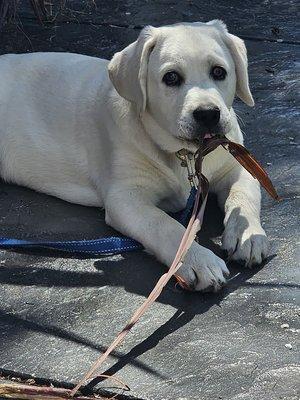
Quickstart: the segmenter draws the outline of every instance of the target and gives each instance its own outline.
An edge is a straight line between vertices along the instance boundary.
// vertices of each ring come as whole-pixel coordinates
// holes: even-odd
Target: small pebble
[[[270,162],[265,163],[269,166],[271,166],[273,164]]]
[[[288,329],[289,328],[289,324],[285,323],[280,326],[282,329]]]
[[[125,15],[131,15],[131,12],[125,12]]]
[[[285,344],[285,347],[290,350],[293,348],[291,344],[290,343],[286,343],[288,344]]]
[[[34,385],[35,384],[35,380],[31,378],[30,378],[26,380],[25,383],[30,385]]]

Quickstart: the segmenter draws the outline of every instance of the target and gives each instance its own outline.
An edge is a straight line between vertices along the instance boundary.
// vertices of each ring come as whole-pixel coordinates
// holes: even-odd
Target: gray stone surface
[[[231,264],[231,276],[227,287],[219,294],[200,294],[179,292],[172,281],[155,304],[111,358],[105,367],[131,386],[130,396],[150,400],[174,399],[295,400],[299,398],[299,268],[299,227],[299,155],[298,151],[299,127],[299,72],[296,61],[299,56],[298,31],[295,19],[296,1],[232,1],[230,6],[224,1],[198,2],[150,1],[146,2],[128,1],[97,2],[98,9],[89,13],[78,0],[68,3],[79,12],[69,11],[55,26],[43,27],[37,24],[26,8],[22,16],[23,30],[7,27],[1,37],[1,52],[42,51],[73,51],[109,58],[114,52],[135,39],[139,33],[138,26],[151,23],[157,25],[182,20],[207,20],[222,17],[233,32],[248,38],[250,76],[256,107],[252,110],[237,102],[236,108],[243,121],[247,147],[265,164],[283,200],[277,204],[264,194],[263,199],[262,219],[271,242],[271,254],[265,265],[250,271]],[[133,312],[148,294],[163,270],[162,266],[143,251],[95,259],[80,259],[47,252],[23,253],[0,251],[0,370],[4,374],[36,377],[74,384],[111,341]],[[16,186],[2,183],[0,187],[0,236],[69,239],[90,238],[113,234],[105,225],[103,211],[78,206]],[[217,252],[223,215],[215,213],[215,199],[211,197],[201,240]],[[100,386],[112,386],[111,382],[103,382]]]

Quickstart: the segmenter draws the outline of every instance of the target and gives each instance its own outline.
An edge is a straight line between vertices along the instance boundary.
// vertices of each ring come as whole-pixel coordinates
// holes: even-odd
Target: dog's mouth
[[[225,136],[218,133],[214,133],[208,132],[210,133],[205,133],[203,136],[202,146],[205,147],[207,146],[210,141],[216,139],[224,137]]]
[[[200,146],[204,146],[205,147],[207,143],[211,141],[212,139],[221,138],[225,136],[218,133],[208,132],[205,133],[200,135],[199,136],[198,138],[194,138],[192,139],[180,137],[180,139],[184,140],[184,141],[189,143],[197,147],[198,149]]]

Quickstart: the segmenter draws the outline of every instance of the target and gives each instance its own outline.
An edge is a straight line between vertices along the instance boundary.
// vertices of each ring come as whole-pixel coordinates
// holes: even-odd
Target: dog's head
[[[167,137],[154,137],[166,149],[168,140],[178,141],[178,148],[182,147],[182,140],[193,142],[208,135],[218,134],[225,135],[231,130],[231,118],[230,111],[235,95],[248,105],[253,107],[254,103],[249,87],[247,65],[247,55],[244,43],[241,39],[229,33],[223,23],[217,19],[206,23],[195,23],[177,24],[159,28],[147,27],[143,29],[137,41],[133,43],[120,52],[115,54],[109,65],[109,76],[115,88],[120,95],[134,104],[140,117],[146,120],[153,119],[160,130],[160,134]]]

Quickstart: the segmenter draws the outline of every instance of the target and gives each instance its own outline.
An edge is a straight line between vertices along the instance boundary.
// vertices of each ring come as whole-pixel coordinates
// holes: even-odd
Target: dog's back
[[[80,145],[86,141],[86,134],[94,129],[95,119],[101,98],[98,98],[99,91],[106,90],[102,86],[108,85],[107,66],[108,61],[82,55],[65,53],[34,53],[17,55],[4,55],[0,57],[0,160],[1,164],[0,173],[5,180],[23,185],[61,197],[68,200],[90,205],[99,205],[99,202],[87,187],[88,176],[87,157],[85,146]],[[83,194],[78,196],[78,201],[72,196],[75,192]]]

